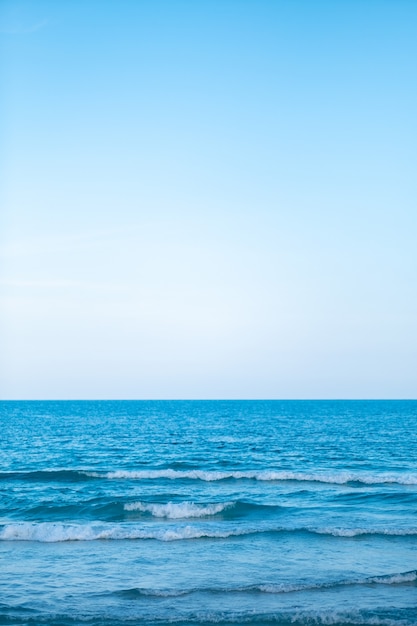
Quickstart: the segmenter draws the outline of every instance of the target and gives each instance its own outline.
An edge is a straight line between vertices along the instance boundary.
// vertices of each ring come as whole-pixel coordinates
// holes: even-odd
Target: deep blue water
[[[80,625],[246,624],[307,625],[311,624],[404,626],[417,625],[417,401],[114,401],[53,402],[0,402],[0,624],[73,626]]]

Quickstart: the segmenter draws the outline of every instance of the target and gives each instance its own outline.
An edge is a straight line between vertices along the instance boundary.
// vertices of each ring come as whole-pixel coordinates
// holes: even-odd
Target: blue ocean
[[[417,624],[417,401],[10,401],[1,403],[0,508],[0,624],[73,626],[258,624],[411,626]]]

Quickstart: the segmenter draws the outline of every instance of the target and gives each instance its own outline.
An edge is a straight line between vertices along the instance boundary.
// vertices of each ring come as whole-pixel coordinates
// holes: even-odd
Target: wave
[[[102,474],[98,472],[86,472],[87,475],[93,478],[106,478],[112,480],[143,480],[166,479],[174,480],[181,479],[199,480],[209,482],[224,480],[237,480],[280,481],[313,482],[336,484],[360,483],[369,485],[391,483],[405,485],[417,485],[417,474],[376,474],[348,472],[339,472],[323,473],[319,472],[307,473],[282,470],[236,471],[177,470],[168,468],[156,470],[122,470],[106,472]]]
[[[64,524],[49,522],[34,523],[30,522],[18,522],[3,525],[0,530],[0,541],[25,541],[52,542],[110,540],[146,540],[171,541],[205,539],[222,539],[233,537],[253,535],[269,533],[273,534],[288,533],[303,533],[325,535],[344,538],[351,538],[369,535],[392,536],[404,537],[417,535],[417,528],[403,529],[327,528],[301,527],[297,528],[285,527],[240,527],[217,529],[195,525],[149,528],[149,526],[133,526],[129,524]]]
[[[178,597],[200,593],[209,594],[249,594],[253,593],[278,594],[284,594],[308,591],[313,591],[328,590],[334,588],[349,586],[390,585],[408,585],[417,581],[417,569],[412,571],[376,576],[330,581],[332,582],[310,583],[269,583],[245,586],[223,587],[198,587],[187,589],[170,589],[134,588],[118,590],[105,595],[133,598],[142,596],[153,597]]]
[[[163,626],[170,624],[181,626],[207,626],[215,625],[239,626],[243,624],[255,624],[259,626],[416,626],[416,609],[387,609],[376,612],[371,610],[304,610],[300,608],[270,612],[260,610],[226,611],[219,610],[177,611],[168,615],[162,612],[152,613],[131,609],[129,613],[122,616],[111,611],[103,611],[96,608],[93,615],[91,611],[66,613],[56,612],[49,614],[41,613],[29,614],[6,604],[0,618],[0,624],[10,626],[38,626],[42,623],[46,626],[127,626]]]
[[[300,531],[304,530],[311,533],[322,535],[331,535],[335,537],[341,537],[350,538],[368,535],[380,535],[404,537],[407,536],[413,536],[417,535],[417,528],[389,529],[390,528],[310,528],[306,527],[305,529],[295,529],[296,531]]]
[[[198,480],[208,482],[227,480],[245,480],[290,482],[315,482],[341,485],[357,483],[367,485],[389,484],[410,485],[417,485],[417,474],[413,473],[402,474],[390,473],[370,473],[341,471],[325,472],[299,472],[284,470],[257,470],[243,471],[233,470],[229,471],[213,470],[182,470],[168,468],[164,469],[132,470],[120,470],[100,472],[83,469],[72,470],[66,469],[57,469],[17,472],[0,472],[0,480],[14,480],[40,482],[76,482],[101,479],[116,480],[155,480],[159,479],[180,480]]]
[[[417,570],[412,570],[406,572],[377,576],[359,578],[328,582],[301,585],[293,584],[294,585],[286,584],[281,585],[273,584],[263,584],[253,588],[261,592],[274,594],[281,593],[288,593],[309,590],[317,590],[335,588],[345,586],[376,585],[401,585],[413,583],[417,582]]]
[[[417,494],[416,490],[398,490],[400,489],[390,490],[388,486],[387,488],[381,487],[378,491],[364,490],[353,490],[338,492],[335,496],[338,502],[344,503],[347,502],[350,504],[368,505],[374,502],[377,504],[386,503],[390,505],[394,504],[417,504]]]
[[[44,522],[91,522],[105,522],[120,523],[148,518],[163,518],[172,520],[193,519],[211,517],[222,514],[222,518],[230,521],[234,519],[263,519],[270,518],[280,513],[284,507],[280,505],[269,505],[238,500],[215,502],[172,501],[164,502],[118,500],[113,497],[105,495],[73,503],[44,502],[23,508],[18,500],[15,506],[10,506],[0,509],[0,513],[9,521]],[[293,512],[297,507],[292,507]]]
[[[21,523],[7,524],[0,530],[0,541],[25,541],[52,542],[108,540],[147,540],[172,541],[207,538],[225,538],[236,536],[253,534],[259,532],[254,529],[212,530],[195,526],[185,526],[170,528],[157,528],[153,529],[118,525],[90,524],[79,525],[75,524],[62,524],[47,522],[38,523],[22,522]]]
[[[9,481],[11,480],[37,482],[81,482],[95,479],[94,473],[89,471],[81,470],[57,469],[47,469],[45,470],[10,472],[0,472],[0,481]]]
[[[169,502],[165,504],[157,503],[148,503],[139,501],[125,504],[123,508],[127,511],[137,511],[150,514],[155,517],[173,519],[196,518],[205,517],[215,515],[232,508],[236,505],[236,502],[215,503],[205,505],[192,502],[181,502],[179,503]]]

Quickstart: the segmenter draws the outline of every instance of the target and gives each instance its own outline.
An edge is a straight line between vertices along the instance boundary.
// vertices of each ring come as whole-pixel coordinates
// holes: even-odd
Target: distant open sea
[[[417,626],[417,401],[9,401],[0,403],[0,625],[91,626],[179,625],[335,625]]]

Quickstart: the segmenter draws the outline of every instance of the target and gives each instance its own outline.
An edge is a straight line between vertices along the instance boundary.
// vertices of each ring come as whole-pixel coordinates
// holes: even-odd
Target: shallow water
[[[417,401],[146,401],[86,402],[1,402],[0,509],[0,624],[176,624],[364,624],[409,626],[417,624]]]

